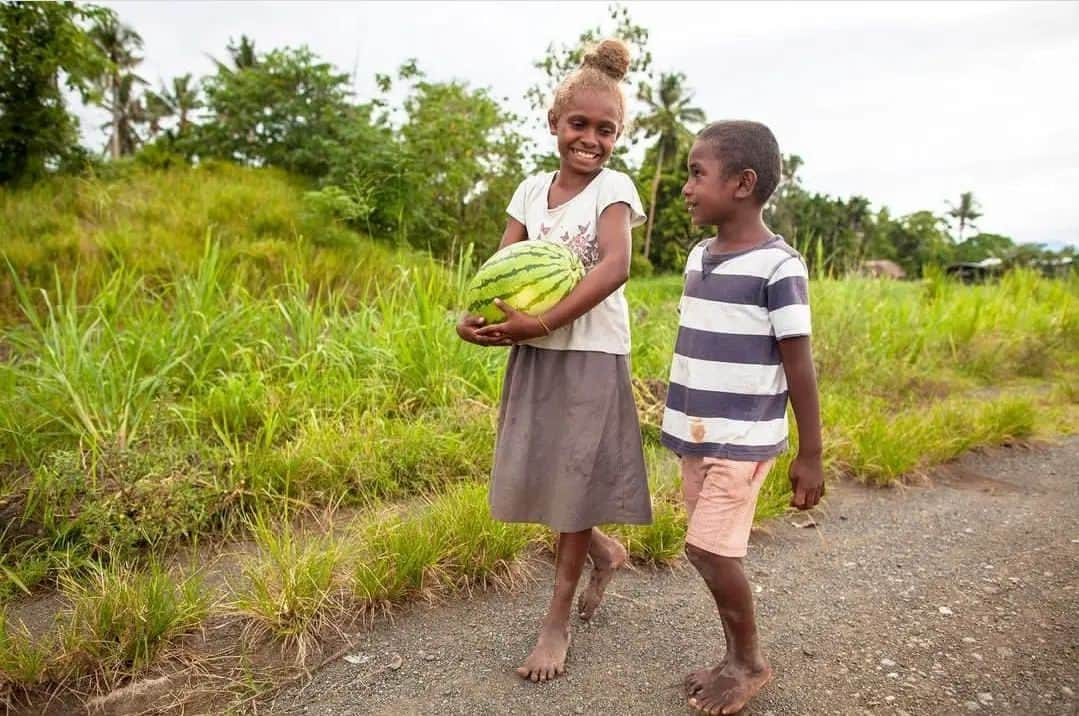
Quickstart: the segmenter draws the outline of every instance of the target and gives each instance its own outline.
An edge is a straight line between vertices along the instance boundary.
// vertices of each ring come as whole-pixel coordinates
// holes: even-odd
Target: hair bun
[[[613,39],[605,39],[587,51],[582,60],[581,66],[594,68],[616,81],[621,81],[626,75],[629,69],[630,61],[630,53],[628,48],[621,40]]]

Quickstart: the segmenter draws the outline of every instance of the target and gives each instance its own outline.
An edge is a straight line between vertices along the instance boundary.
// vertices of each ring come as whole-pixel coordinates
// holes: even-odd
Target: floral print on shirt
[[[559,239],[578,255],[587,272],[596,266],[599,261],[598,241],[590,231],[591,221],[583,225],[578,225],[576,233],[571,237],[570,232],[564,232]]]

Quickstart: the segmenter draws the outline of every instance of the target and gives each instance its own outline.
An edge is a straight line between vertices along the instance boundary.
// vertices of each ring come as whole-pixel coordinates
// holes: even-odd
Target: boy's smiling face
[[[726,170],[710,142],[697,140],[692,147],[687,160],[688,177],[682,191],[693,224],[698,226],[721,225],[734,215],[743,199],[751,196],[756,177],[755,172],[749,169],[727,175]]]
[[[563,166],[583,174],[593,173],[599,170],[609,158],[621,130],[621,119],[617,99],[609,92],[585,89],[579,89],[573,96],[559,116],[549,113],[548,117],[551,134],[557,137],[558,150]]]

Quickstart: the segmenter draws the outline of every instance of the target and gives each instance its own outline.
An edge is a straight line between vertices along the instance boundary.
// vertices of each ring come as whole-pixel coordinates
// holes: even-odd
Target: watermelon
[[[584,275],[583,265],[575,253],[564,245],[543,240],[526,240],[511,244],[499,250],[481,266],[470,283],[466,293],[467,310],[468,314],[482,316],[488,324],[501,322],[506,317],[494,303],[494,298],[499,298],[511,307],[532,315],[538,315],[552,308],[574,288]]]

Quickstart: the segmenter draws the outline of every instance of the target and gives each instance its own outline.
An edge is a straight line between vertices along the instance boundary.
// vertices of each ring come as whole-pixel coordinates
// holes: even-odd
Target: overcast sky
[[[845,197],[857,193],[900,214],[926,208],[941,213],[964,191],[972,191],[983,206],[980,230],[1012,235],[1017,241],[1079,244],[1079,3],[723,3],[629,2],[632,19],[648,28],[656,70],[681,70],[709,119],[752,118],[769,124],[784,151],[804,157],[803,182],[808,189]],[[542,56],[549,42],[571,43],[583,29],[606,22],[606,3],[473,3],[107,2],[145,38],[145,61],[138,72],[154,84],[185,72],[211,73],[209,54],[224,58],[229,37],[253,36],[257,50],[304,45],[355,78],[354,88],[360,101],[373,95],[375,72],[390,73],[405,59],[413,56],[432,79],[462,79],[491,91],[519,112],[528,111],[522,95],[540,76],[530,63]],[[101,118],[83,110],[84,124],[97,124]],[[93,133],[91,141],[101,146],[105,137]]]

